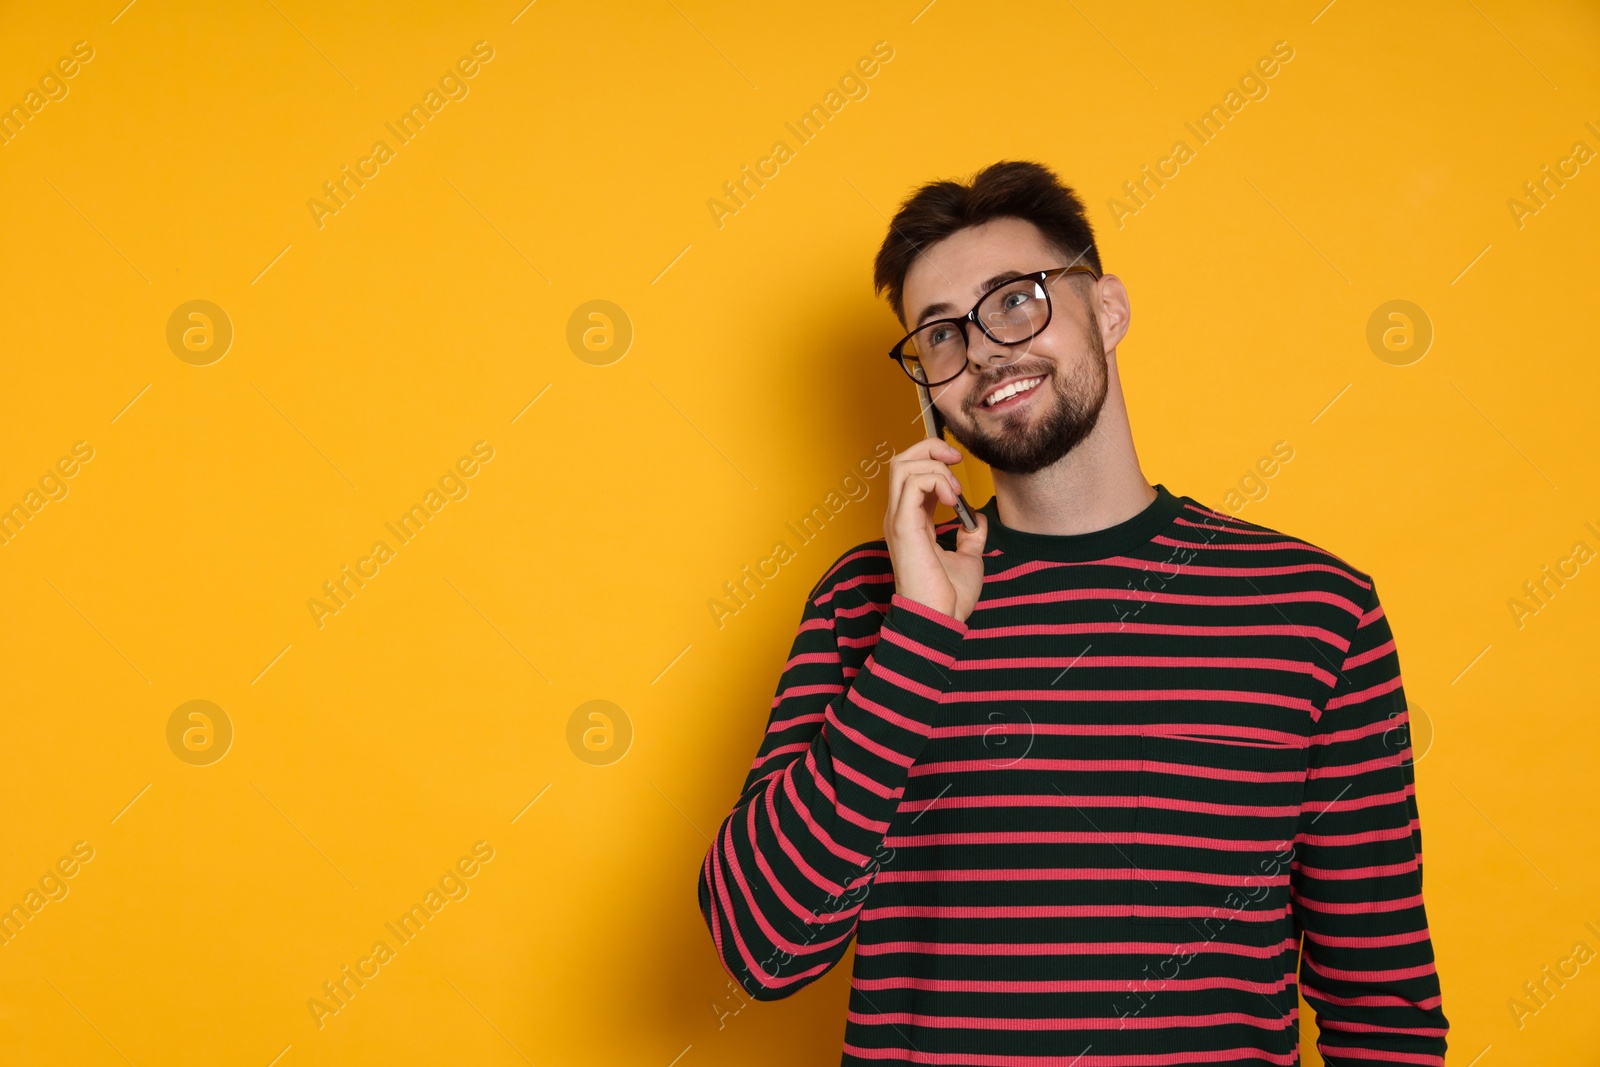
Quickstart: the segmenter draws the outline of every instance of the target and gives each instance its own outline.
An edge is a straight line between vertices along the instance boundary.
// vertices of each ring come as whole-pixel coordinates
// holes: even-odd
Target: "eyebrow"
[[[1009,270],[1000,273],[978,284],[973,291],[976,299],[989,290],[1007,281],[1023,276],[1026,272]],[[938,302],[924,306],[913,325],[919,327],[929,318],[949,315],[957,309],[949,302]]]

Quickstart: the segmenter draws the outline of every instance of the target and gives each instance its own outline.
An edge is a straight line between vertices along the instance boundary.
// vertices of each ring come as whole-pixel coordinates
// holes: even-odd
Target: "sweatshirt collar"
[[[1102,529],[1078,534],[1043,534],[1014,530],[1003,525],[998,518],[997,499],[993,497],[979,508],[988,518],[987,550],[999,549],[1005,555],[1019,558],[1069,562],[1095,560],[1124,554],[1147,543],[1170,524],[1183,507],[1183,498],[1173,494],[1160,482],[1153,486],[1157,495],[1142,511],[1124,521]]]

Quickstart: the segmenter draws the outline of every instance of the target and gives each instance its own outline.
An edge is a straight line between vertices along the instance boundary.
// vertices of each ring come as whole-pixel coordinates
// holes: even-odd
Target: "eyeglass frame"
[[[967,329],[969,323],[977,325],[984,336],[994,343],[1006,347],[1011,347],[1031,340],[1047,329],[1053,320],[1054,305],[1045,282],[1053,277],[1074,273],[1087,273],[1098,281],[1103,275],[1088,264],[1073,264],[1067,266],[1020,274],[1001,281],[984,292],[965,316],[927,320],[910,331],[891,348],[888,354],[914,382],[931,388],[954,380],[966,372],[970,359],[964,360],[961,369],[949,377],[936,382],[919,380],[906,364],[907,357],[903,351],[904,346],[916,334],[937,324],[952,323],[962,329],[964,345],[970,352],[970,335]],[[1035,281],[1046,296],[1047,313],[1044,323],[1029,336],[1008,342],[996,338],[979,319],[977,313],[985,300],[999,290],[1018,281],[1030,279]]]

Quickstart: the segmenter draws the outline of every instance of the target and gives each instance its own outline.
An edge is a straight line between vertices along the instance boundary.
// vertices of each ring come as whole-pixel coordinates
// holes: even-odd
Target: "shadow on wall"
[[[771,383],[756,393],[762,408],[758,421],[783,441],[762,443],[780,461],[791,449],[816,451],[794,466],[838,473],[813,485],[793,483],[761,500],[775,535],[853,472],[867,491],[844,505],[767,585],[719,640],[739,642],[721,646],[713,701],[701,703],[679,750],[693,755],[672,775],[682,786],[662,782],[704,834],[713,834],[736,802],[767,722],[775,689],[808,593],[837,557],[854,545],[881,537],[888,480],[886,461],[875,478],[861,477],[860,462],[882,442],[897,451],[917,441],[923,432],[914,386],[886,354],[901,330],[886,304],[869,302],[868,261],[840,264],[844,285],[820,277],[802,281],[790,312],[772,324],[770,336],[783,339],[782,348],[768,354]],[[657,887],[629,902],[629,931],[619,942],[630,945],[628,988],[612,990],[632,1005],[633,1023],[647,1033],[684,1034],[683,1019],[695,1020],[695,1053],[716,1045],[715,1058],[725,1062],[770,1061],[774,1048],[783,1050],[782,1063],[821,1063],[836,1060],[842,1040],[853,951],[827,975],[790,998],[757,1005],[723,970],[698,907],[695,883],[708,841],[685,832],[683,850],[639,886]],[[986,467],[972,461],[957,471],[977,504],[993,492]],[[763,546],[729,546],[735,555]]]

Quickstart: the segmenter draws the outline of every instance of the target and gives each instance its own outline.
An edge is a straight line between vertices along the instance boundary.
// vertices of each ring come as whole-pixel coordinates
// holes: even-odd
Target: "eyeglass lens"
[[[1048,297],[1041,283],[1033,279],[1018,279],[1001,286],[985,296],[976,310],[976,316],[987,333],[996,341],[1005,344],[1021,343],[1045,328],[1050,316]],[[936,383],[955,377],[962,371],[967,360],[967,329],[964,323],[946,320],[931,323],[914,332],[902,349],[913,377]],[[921,375],[914,364],[920,364]]]

